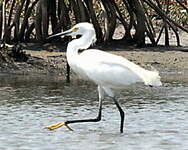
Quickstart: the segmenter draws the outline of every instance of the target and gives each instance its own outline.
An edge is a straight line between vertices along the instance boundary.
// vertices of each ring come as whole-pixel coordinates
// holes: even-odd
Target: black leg
[[[97,117],[93,119],[87,119],[79,120],[75,120],[65,121],[65,124],[80,123],[89,122],[97,122],[101,120],[102,108],[101,104],[99,107],[99,112]]]
[[[47,126],[44,128],[47,128],[51,130],[56,129],[62,126],[64,126],[68,128],[69,130],[73,130],[68,126],[68,124],[77,123],[92,122],[97,122],[101,120],[102,110],[102,101],[104,97],[104,90],[99,86],[98,85],[99,100],[99,109],[98,116],[96,118],[92,119],[88,119],[76,120],[72,120],[63,122],[63,121],[58,123]]]
[[[117,100],[115,99],[117,98],[113,98],[114,102],[116,105],[120,113],[121,118],[120,131],[122,133],[123,133],[124,119],[124,115],[125,117],[124,112],[120,106]]]
[[[79,123],[90,122],[97,122],[101,120],[102,110],[102,101],[104,97],[104,93],[103,89],[99,86],[98,86],[99,100],[99,109],[98,116],[96,118],[92,119],[87,119],[79,120],[75,120],[65,121],[65,124]]]
[[[71,129],[68,125],[68,124],[77,123],[92,122],[97,122],[101,120],[102,110],[102,99],[99,99],[99,112],[97,117],[93,119],[89,119],[77,120],[73,120],[62,122],[58,122],[58,123],[47,126],[44,128],[47,128],[51,130],[52,130],[62,127],[60,126],[64,126],[68,128],[68,129],[73,131],[73,129]]]

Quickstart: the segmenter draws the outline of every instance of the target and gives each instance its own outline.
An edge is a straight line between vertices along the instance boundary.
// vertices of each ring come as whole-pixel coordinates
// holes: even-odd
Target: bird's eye
[[[72,32],[76,32],[78,29],[79,28],[74,28],[73,27]]]

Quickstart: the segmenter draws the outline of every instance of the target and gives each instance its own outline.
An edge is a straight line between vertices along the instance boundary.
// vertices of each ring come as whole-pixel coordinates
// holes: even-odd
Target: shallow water
[[[103,117],[101,122],[97,123],[72,124],[73,132],[63,127],[56,130],[50,131],[43,128],[44,126],[61,121],[73,119],[88,118],[93,118],[97,115],[98,109],[97,91],[95,85],[81,81],[74,81],[68,85],[63,80],[50,77],[46,78],[40,77],[18,76],[12,76],[0,75],[0,150],[53,150],[51,149],[59,150],[124,150],[188,150],[188,144],[188,84],[182,80],[177,80],[176,77],[170,80],[164,79],[164,86],[159,88],[151,88],[139,85],[131,87],[121,93],[119,101],[126,114],[124,130],[123,134],[119,134],[119,126],[120,118],[119,113],[114,105],[112,100],[108,98],[103,102]]]

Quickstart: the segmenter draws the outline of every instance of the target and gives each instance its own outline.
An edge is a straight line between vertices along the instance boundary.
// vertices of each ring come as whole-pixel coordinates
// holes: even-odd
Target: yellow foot
[[[44,127],[47,128],[51,130],[53,130],[61,127],[64,126],[70,130],[71,131],[73,131],[73,129],[68,126],[65,122],[61,122],[54,124]]]

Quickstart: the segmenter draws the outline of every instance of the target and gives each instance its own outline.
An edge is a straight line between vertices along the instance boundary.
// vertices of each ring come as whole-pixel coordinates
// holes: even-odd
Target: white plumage
[[[102,101],[104,97],[104,93],[111,97],[112,97],[120,112],[121,118],[121,122],[120,131],[123,132],[124,113],[120,106],[115,98],[114,90],[119,89],[124,89],[128,85],[139,82],[142,82],[146,85],[155,86],[161,86],[162,84],[160,80],[159,72],[151,71],[147,70],[120,56],[114,55],[100,50],[90,49],[86,50],[79,54],[79,49],[87,49],[90,45],[96,41],[95,31],[92,24],[88,23],[79,23],[69,30],[55,35],[50,36],[49,38],[56,36],[64,35],[68,35],[72,36],[81,35],[81,37],[72,41],[68,44],[67,51],[67,59],[69,64],[73,71],[77,73],[81,77],[86,80],[90,80],[94,82],[94,83],[98,85],[99,99],[99,116],[95,119],[91,119],[71,121],[67,121],[66,124],[74,123],[79,122],[99,121],[101,117]]]
[[[75,64],[70,64],[73,70],[80,75],[83,76],[83,79],[87,79],[91,80],[97,84],[98,85],[105,86],[114,89],[122,89],[126,88],[126,84],[127,85],[138,82],[143,82],[146,84],[144,85],[161,86],[160,77],[157,72],[147,70],[135,64],[120,56],[118,56],[105,52],[98,50],[94,50],[90,49],[92,50],[87,50],[81,53],[76,60],[72,60]],[[71,61],[71,59],[68,58],[68,61]]]
[[[67,49],[67,56],[68,62],[71,68],[80,76],[84,79],[88,79],[103,87],[114,89],[123,89],[127,85],[138,82],[143,82],[146,84],[144,85],[158,86],[162,85],[160,79],[159,73],[157,72],[147,70],[120,56],[115,55],[102,51],[93,49],[89,49],[82,52],[83,53],[78,53],[79,49],[87,49],[96,39],[94,29],[92,24],[86,23],[80,23],[76,25],[71,29],[78,29],[76,35],[79,34],[83,37],[74,40],[69,43]],[[72,34],[75,35],[75,33]]]

